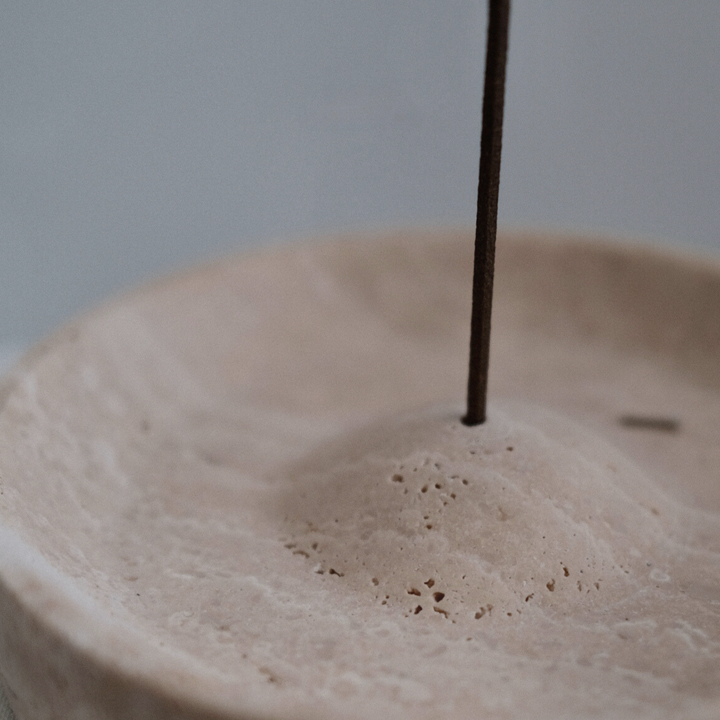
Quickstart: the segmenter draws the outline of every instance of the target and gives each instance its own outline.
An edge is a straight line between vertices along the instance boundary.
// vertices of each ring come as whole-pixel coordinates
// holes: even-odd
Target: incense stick
[[[510,5],[509,0],[489,0],[489,15],[485,75],[477,208],[469,370],[467,401],[467,411],[462,423],[471,426],[485,422],[486,414],[490,331],[500,169],[504,96]]]

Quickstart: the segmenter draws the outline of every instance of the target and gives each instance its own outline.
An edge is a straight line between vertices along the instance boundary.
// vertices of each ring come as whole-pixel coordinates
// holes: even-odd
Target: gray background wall
[[[485,0],[112,0],[1,1],[0,48],[0,343],[25,344],[108,294],[195,261],[249,247],[335,229],[404,224],[472,223],[474,217],[486,11]],[[515,0],[513,7],[500,206],[501,222],[601,230],[650,237],[720,254],[720,3],[716,0]]]

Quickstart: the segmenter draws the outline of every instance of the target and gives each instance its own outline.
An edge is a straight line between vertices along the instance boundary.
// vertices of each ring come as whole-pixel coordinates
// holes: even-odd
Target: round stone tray
[[[459,416],[465,392],[473,235],[461,230],[400,232],[337,238],[233,258],[155,283],[77,320],[31,351],[0,385],[0,673],[19,719],[362,718],[712,718],[720,716],[720,269],[719,265],[651,249],[586,238],[501,234],[498,240],[490,387],[490,416],[557,417],[608,447],[608,457],[652,482],[658,505],[643,506],[642,522],[658,522],[656,548],[646,556],[630,543],[611,549],[634,586],[626,595],[613,594],[611,582],[576,563],[559,566],[518,608],[461,608],[463,595],[448,592],[446,611],[414,616],[392,589],[392,569],[362,585],[362,556],[344,570],[327,567],[287,531],[289,470],[325,444],[385,419],[448,406],[448,417]],[[540,544],[521,553],[545,553]]]

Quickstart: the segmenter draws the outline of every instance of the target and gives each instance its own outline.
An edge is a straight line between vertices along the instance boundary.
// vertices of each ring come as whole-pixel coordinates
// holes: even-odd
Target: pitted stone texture
[[[435,611],[453,623],[493,616],[518,617],[539,607],[551,616],[605,614],[608,607],[644,589],[650,571],[666,553],[680,521],[677,507],[630,461],[605,442],[555,414],[537,408],[493,406],[487,424],[469,429],[460,422],[461,408],[445,408],[380,422],[333,442],[288,470],[288,490],[282,505],[288,528],[286,547],[317,573],[339,576],[347,590],[369,596],[408,615],[431,616]]]

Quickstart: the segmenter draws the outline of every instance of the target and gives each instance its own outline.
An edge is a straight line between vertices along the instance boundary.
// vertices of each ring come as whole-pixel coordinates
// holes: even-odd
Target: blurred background
[[[194,262],[245,249],[345,229],[404,225],[473,224],[475,210],[486,19],[486,0],[207,0],[29,0],[2,3],[0,50],[0,364],[74,314],[123,289]],[[716,0],[633,2],[625,0],[513,0],[500,206],[501,224],[591,230],[673,244],[720,256],[720,3]]]

